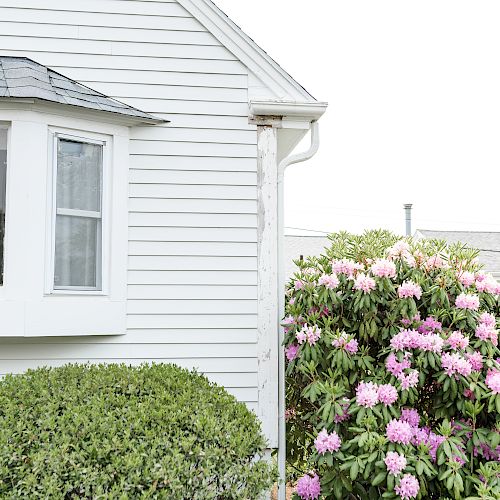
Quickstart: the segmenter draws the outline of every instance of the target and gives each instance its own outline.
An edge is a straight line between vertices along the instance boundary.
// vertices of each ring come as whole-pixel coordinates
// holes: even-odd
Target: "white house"
[[[282,251],[281,180],[285,165],[309,158],[317,148],[316,123],[327,107],[313,98],[209,0],[0,0],[0,188],[2,271],[0,299],[0,374],[46,365],[58,366],[69,362],[171,362],[199,369],[258,412],[272,448],[278,446],[278,412],[280,402],[278,355],[282,273],[278,272]],[[290,153],[310,129],[314,130],[311,150],[289,159]]]

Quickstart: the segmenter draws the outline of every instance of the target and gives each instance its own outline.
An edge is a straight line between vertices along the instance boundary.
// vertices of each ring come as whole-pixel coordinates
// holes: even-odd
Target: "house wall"
[[[106,0],[0,0],[0,54],[29,57],[93,88],[129,104],[170,120],[170,124],[132,129],[129,213],[128,329],[126,336],[98,338],[94,337],[19,339],[0,339],[0,373],[16,372],[42,365],[58,366],[70,362],[122,362],[138,364],[144,361],[170,362],[199,369],[251,407],[257,409],[258,394],[257,311],[257,217],[256,130],[248,122],[248,70],[176,1]]]

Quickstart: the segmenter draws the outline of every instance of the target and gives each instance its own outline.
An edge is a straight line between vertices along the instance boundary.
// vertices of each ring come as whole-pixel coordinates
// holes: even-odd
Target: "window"
[[[8,128],[0,125],[0,285],[3,285],[4,267],[4,246],[5,224],[6,200],[6,184],[7,162],[7,156]]]
[[[82,141],[61,135],[56,135],[55,174],[55,213],[54,278],[53,286],[55,290],[102,290],[102,229],[103,155],[104,143]]]

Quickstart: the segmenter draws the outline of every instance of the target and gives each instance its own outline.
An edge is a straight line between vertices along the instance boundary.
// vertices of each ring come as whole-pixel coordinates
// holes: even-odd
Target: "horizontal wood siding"
[[[134,365],[144,362],[170,362],[202,371],[252,408],[257,406],[257,222],[256,128],[248,123],[248,70],[175,0],[0,0],[0,54],[29,57],[95,89],[129,104],[169,120],[168,124],[132,129],[129,214],[129,240],[128,332],[126,336],[102,338],[88,337],[77,338],[3,339],[0,346],[0,374],[16,373],[41,365],[59,366],[67,362],[123,362]]]

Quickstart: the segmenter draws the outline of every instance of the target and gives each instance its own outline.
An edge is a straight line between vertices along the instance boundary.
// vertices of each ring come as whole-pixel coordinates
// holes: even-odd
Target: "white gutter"
[[[278,324],[278,351],[279,355],[278,370],[279,409],[278,436],[278,468],[280,479],[278,493],[278,500],[286,500],[286,433],[285,410],[286,406],[285,401],[285,354],[282,344],[284,337],[284,333],[281,324],[281,320],[284,316],[285,304],[285,277],[284,254],[284,173],[286,168],[290,165],[306,161],[313,157],[319,149],[319,125],[317,121],[312,121],[311,126],[311,141],[310,148],[305,152],[298,154],[289,156],[281,161],[278,167],[278,280],[278,302],[279,318],[277,318]],[[324,111],[324,105],[322,105],[322,115]]]
[[[252,100],[249,104],[250,116],[287,117],[307,119],[309,122],[318,120],[325,112],[328,104],[323,102],[300,102],[302,103],[291,101],[264,101]]]

